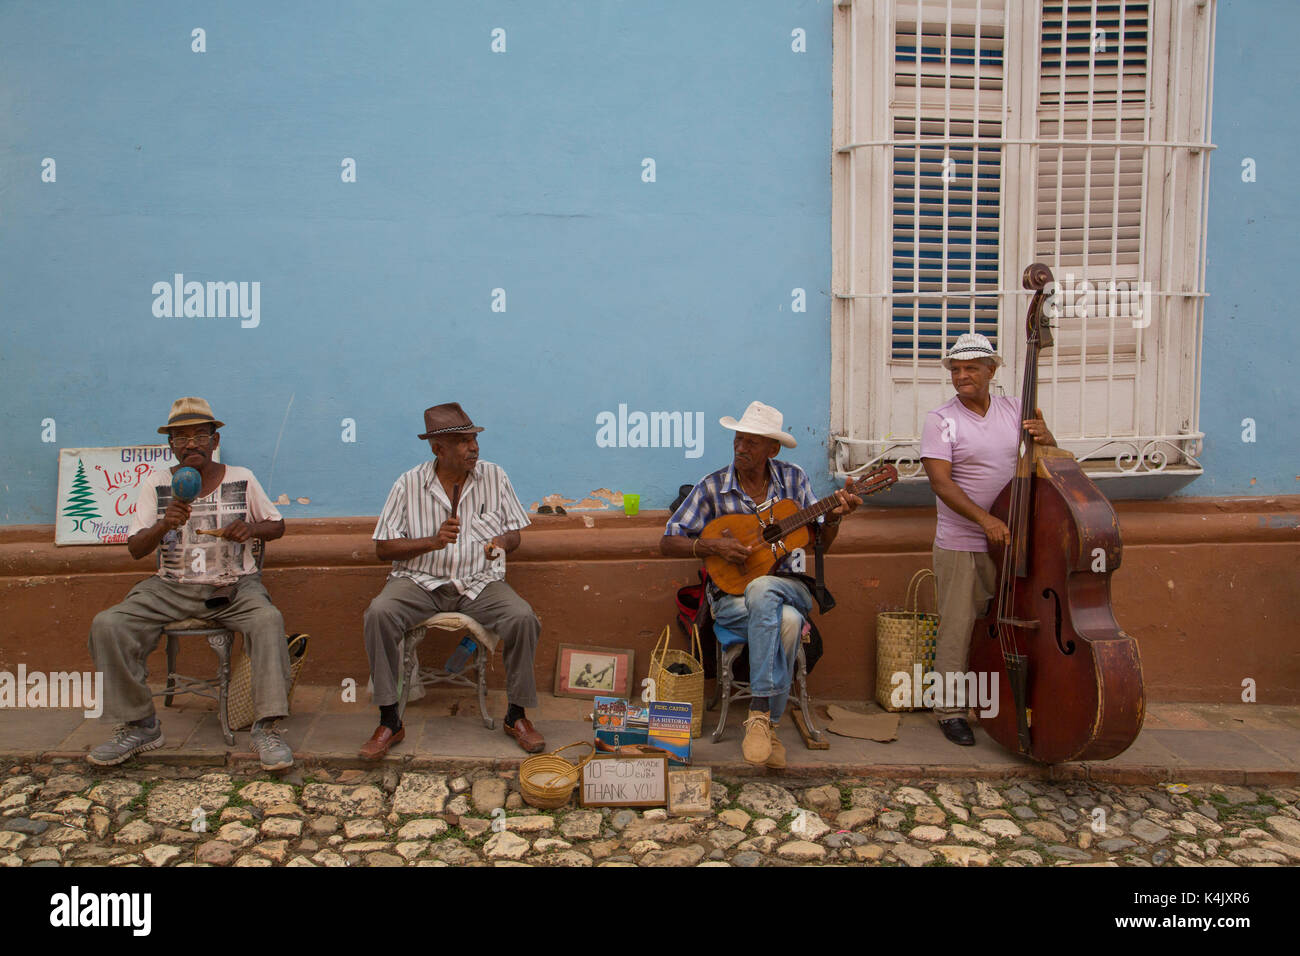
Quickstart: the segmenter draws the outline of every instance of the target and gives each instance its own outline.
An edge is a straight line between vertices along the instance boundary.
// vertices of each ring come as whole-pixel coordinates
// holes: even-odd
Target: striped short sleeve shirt
[[[476,598],[488,584],[505,578],[505,556],[488,561],[483,547],[496,536],[526,527],[531,523],[504,470],[494,463],[480,460],[462,488],[457,511],[461,526],[457,543],[404,561],[394,561],[390,577],[407,577],[430,592],[449,582],[470,599]],[[435,472],[435,462],[431,460],[404,473],[393,485],[372,536],[374,540],[433,537],[451,514],[451,503]]]

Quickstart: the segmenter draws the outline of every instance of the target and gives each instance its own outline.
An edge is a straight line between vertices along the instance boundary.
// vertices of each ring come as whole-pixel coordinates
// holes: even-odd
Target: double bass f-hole
[[[1060,597],[1054,589],[1049,587],[1043,590],[1042,597],[1054,599],[1054,619],[1055,639],[1057,646],[1061,653],[1068,656],[1074,653],[1075,645],[1073,641],[1062,642],[1062,614]]]

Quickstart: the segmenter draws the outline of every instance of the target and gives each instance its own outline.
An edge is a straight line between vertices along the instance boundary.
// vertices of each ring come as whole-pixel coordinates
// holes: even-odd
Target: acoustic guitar
[[[753,549],[743,567],[717,555],[706,555],[703,560],[709,575],[721,590],[732,595],[742,594],[751,581],[772,571],[776,564],[792,551],[809,546],[812,536],[807,526],[838,506],[838,499],[833,494],[801,510],[792,499],[780,499],[752,514],[738,513],[721,516],[707,523],[700,535],[701,539],[731,538]],[[857,479],[847,490],[861,498],[884,490],[899,480],[894,465],[883,464]]]

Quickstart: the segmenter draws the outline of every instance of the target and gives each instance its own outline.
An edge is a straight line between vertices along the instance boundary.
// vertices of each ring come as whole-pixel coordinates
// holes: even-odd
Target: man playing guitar
[[[714,554],[742,568],[755,549],[731,537],[702,538],[705,525],[724,514],[756,514],[763,503],[789,498],[802,508],[817,504],[807,474],[796,464],[774,460],[782,447],[795,448],[796,440],[783,430],[783,416],[776,408],[752,401],[739,421],[727,415],[719,419],[722,426],[736,432],[733,463],[701,479],[670,518],[659,548],[666,556],[706,558]],[[743,758],[751,764],[778,769],[785,767],[785,750],[775,731],[786,706],[796,658],[796,642],[814,601],[808,587],[796,578],[782,575],[805,572],[802,548],[781,556],[770,573],[752,579],[741,594],[724,594],[711,584],[708,596],[717,624],[748,637],[752,694],[742,747]],[[841,489],[834,494],[839,504],[821,519],[823,548],[829,548],[836,536],[840,520],[863,503],[857,495]]]

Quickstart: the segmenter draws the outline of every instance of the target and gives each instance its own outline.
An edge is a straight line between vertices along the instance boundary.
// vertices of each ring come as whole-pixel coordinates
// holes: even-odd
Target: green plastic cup
[[[623,496],[623,507],[626,516],[633,516],[639,514],[639,506],[640,498],[639,494],[629,494],[625,493]]]

